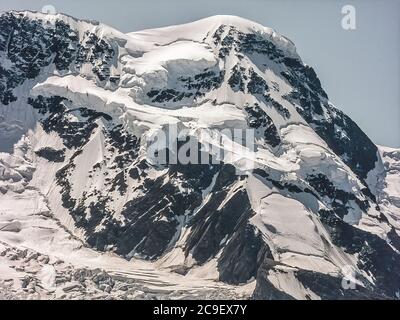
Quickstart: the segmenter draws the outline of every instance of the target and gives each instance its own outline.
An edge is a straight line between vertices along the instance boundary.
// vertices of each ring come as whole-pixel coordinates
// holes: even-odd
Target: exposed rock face
[[[185,25],[126,35],[101,24],[76,20],[70,17],[11,12],[0,15],[0,124],[30,122],[30,130],[16,130],[14,154],[0,153],[0,203],[12,197],[18,206],[17,194],[34,191],[44,198],[50,210],[42,213],[55,219],[73,235],[98,251],[114,253],[124,258],[154,261],[181,274],[202,274],[238,287],[256,281],[253,299],[319,299],[398,298],[400,294],[399,227],[399,197],[388,184],[388,177],[398,177],[398,151],[392,150],[379,153],[378,149],[353,121],[330,103],[314,70],[302,62],[290,40],[267,28],[237,17],[218,16]],[[171,124],[188,131],[203,158],[210,159],[210,163],[152,163],[145,149],[153,134]],[[122,286],[104,270],[84,270],[69,271],[71,278],[63,289],[65,293],[80,291],[88,281],[98,290],[109,294]],[[254,129],[255,150],[223,133],[220,129]],[[0,225],[0,232],[19,232],[24,228],[16,224]],[[343,278],[356,286],[354,290],[343,288]],[[240,146],[237,154],[230,149],[234,142]],[[23,287],[28,288],[32,279],[23,280]],[[176,144],[181,148],[186,142],[181,140]],[[0,130],[0,140],[6,131]],[[252,167],[246,167],[251,158]]]

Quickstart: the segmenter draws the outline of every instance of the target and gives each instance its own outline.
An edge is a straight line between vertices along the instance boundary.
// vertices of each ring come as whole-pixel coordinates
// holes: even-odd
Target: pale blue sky
[[[54,5],[58,11],[80,18],[98,20],[126,32],[188,22],[212,15],[221,14],[238,15],[258,22],[266,26],[271,27],[288,37],[295,43],[298,51],[306,63],[314,67],[332,102],[355,120],[374,142],[400,148],[400,0],[361,0],[349,1],[327,0],[323,1],[315,0],[198,0],[194,1],[186,0],[62,0],[17,0],[9,1],[1,0],[0,11],[9,10],[40,10],[45,5]],[[341,7],[346,4],[355,5],[357,16],[357,29],[353,31],[344,31],[341,26]]]

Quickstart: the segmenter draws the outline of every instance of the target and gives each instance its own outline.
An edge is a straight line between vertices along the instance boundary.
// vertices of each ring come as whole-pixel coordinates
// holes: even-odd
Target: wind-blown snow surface
[[[11,12],[0,15],[0,212],[0,245],[1,295],[7,298],[149,298],[154,295],[169,298],[202,298],[311,299],[399,298],[400,292],[399,151],[376,147],[354,122],[331,104],[313,69],[302,62],[292,42],[271,29],[238,17],[216,16],[188,24],[125,34],[99,23],[79,20],[63,15],[45,15],[29,12]],[[178,164],[156,165],[147,159],[145,147],[156,131],[172,124],[188,131],[201,147],[201,153],[222,160],[219,164]],[[256,146],[254,150],[222,133],[221,129],[254,129]],[[354,290],[344,285],[354,281]]]

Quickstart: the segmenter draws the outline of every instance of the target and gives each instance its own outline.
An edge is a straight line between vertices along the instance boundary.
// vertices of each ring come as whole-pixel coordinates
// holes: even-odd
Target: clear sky
[[[351,1],[327,0],[203,0],[70,0],[0,0],[0,11],[29,9],[40,11],[44,5],[53,5],[58,11],[80,18],[97,20],[125,32],[188,22],[216,14],[228,14],[241,16],[275,29],[293,41],[304,62],[314,67],[332,102],[350,116],[370,137],[376,143],[400,148],[400,0],[355,0]],[[341,25],[342,16],[341,7],[347,4],[353,5],[356,10],[356,30],[344,30]]]

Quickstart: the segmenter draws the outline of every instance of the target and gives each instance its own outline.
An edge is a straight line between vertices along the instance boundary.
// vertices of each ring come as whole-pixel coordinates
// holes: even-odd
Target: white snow
[[[237,16],[227,15],[216,15],[193,22],[185,24],[154,29],[150,29],[128,33],[128,35],[138,42],[148,44],[148,50],[154,49],[154,47],[165,45],[180,40],[189,40],[198,42],[202,42],[204,39],[212,34],[222,25],[234,26],[243,32],[255,32],[271,40],[275,43],[289,55],[297,56],[296,50],[294,44],[287,38],[279,34],[274,30],[249,20]]]
[[[198,43],[194,43],[190,41],[178,41],[166,46],[161,47],[146,53],[142,57],[126,60],[124,67],[124,71],[135,74],[140,76],[146,73],[152,73],[158,71],[172,71],[179,74],[195,73],[197,71],[201,71],[207,68],[215,66],[217,62],[213,52],[203,44]]]
[[[43,19],[43,23],[53,23],[60,18],[78,31],[80,40],[88,30],[112,42],[117,53],[110,73],[122,76],[118,86],[100,85],[89,64],[84,65],[79,69],[60,74],[52,66],[46,67],[38,78],[27,81],[13,91],[20,99],[0,109],[0,252],[6,252],[0,259],[0,290],[5,280],[12,280],[15,286],[29,273],[13,262],[14,254],[25,255],[24,250],[49,256],[49,262],[25,261],[23,267],[34,269],[36,279],[47,292],[59,297],[61,288],[56,281],[60,268],[70,264],[74,267],[103,268],[109,273],[137,281],[145,290],[172,294],[179,289],[187,293],[226,291],[236,297],[249,296],[256,285],[253,279],[243,286],[230,286],[217,281],[219,276],[216,256],[199,267],[191,255],[185,256],[185,244],[192,229],[186,225],[186,216],[181,218],[174,237],[169,244],[169,252],[153,263],[134,258],[129,262],[111,253],[100,253],[85,247],[83,230],[78,229],[67,209],[62,206],[60,186],[55,181],[55,173],[66,164],[76,149],[66,150],[64,163],[53,163],[37,156],[33,153],[45,147],[64,149],[63,140],[55,133],[46,133],[38,123],[39,115],[25,102],[28,95],[46,97],[56,95],[67,98],[66,108],[82,106],[106,113],[113,117],[113,125],[122,124],[124,128],[141,139],[140,160],[145,157],[144,143],[161,129],[173,124],[195,136],[205,149],[223,162],[232,164],[242,173],[255,168],[263,169],[276,179],[302,187],[309,187],[305,181],[308,175],[320,173],[326,175],[336,188],[363,198],[361,190],[364,186],[357,177],[305,121],[291,104],[282,97],[293,89],[281,76],[284,67],[270,60],[264,62],[259,56],[239,58],[231,54],[223,61],[218,58],[218,46],[213,43],[212,35],[221,25],[234,26],[240,31],[255,33],[271,41],[289,57],[299,58],[292,42],[275,31],[248,20],[232,16],[215,16],[186,24],[125,34],[99,23],[79,20],[63,15],[48,15],[26,12],[27,17]],[[317,217],[318,209],[329,207],[330,197],[318,200],[311,194],[290,192],[279,189],[260,177],[249,174],[247,178],[239,181],[228,193],[220,208],[238,191],[246,188],[255,215],[250,220],[271,250],[275,261],[268,278],[275,287],[299,299],[319,299],[317,295],[300,284],[293,272],[298,269],[338,275],[343,266],[350,265],[357,271],[357,257],[333,245],[328,233]],[[379,147],[379,160],[367,180],[389,222],[400,232],[400,150]],[[101,172],[93,172],[89,180],[89,170],[97,163],[107,164],[115,155],[106,150],[103,131],[109,124],[99,119],[98,126],[75,160],[75,167],[68,178],[72,185],[71,196],[78,198],[85,192],[102,189],[106,179]],[[233,139],[228,131],[248,129],[247,116],[243,106],[258,103],[275,125],[283,144],[274,149],[258,140],[255,149]],[[214,72],[226,71],[220,86],[201,95],[163,104],[151,101],[147,94],[152,89],[186,90],[179,81],[182,77],[194,77],[206,70]],[[233,91],[227,82],[233,67],[239,62],[247,70],[251,68],[268,83],[271,97],[290,111],[290,119],[284,118],[270,105],[247,93]],[[384,238],[389,230],[387,224],[375,222],[379,213],[372,207],[367,214],[361,212],[354,201],[349,201],[345,222]],[[140,191],[131,191],[137,182],[129,180],[127,193],[122,196],[116,191],[110,194],[113,200],[108,206],[116,212],[114,218],[124,222],[120,212],[126,202],[140,195]],[[192,212],[193,216],[209,202],[217,176],[213,176],[212,184],[203,191],[203,202]],[[166,177],[167,170],[150,170],[148,178]],[[171,271],[178,267],[190,269],[186,276]],[[346,138],[346,132],[335,126],[336,131]],[[176,183],[183,195],[189,190]],[[116,172],[107,166],[107,173],[112,177]],[[9,67],[10,61],[4,60],[4,66]],[[89,197],[86,204],[94,200]]]

